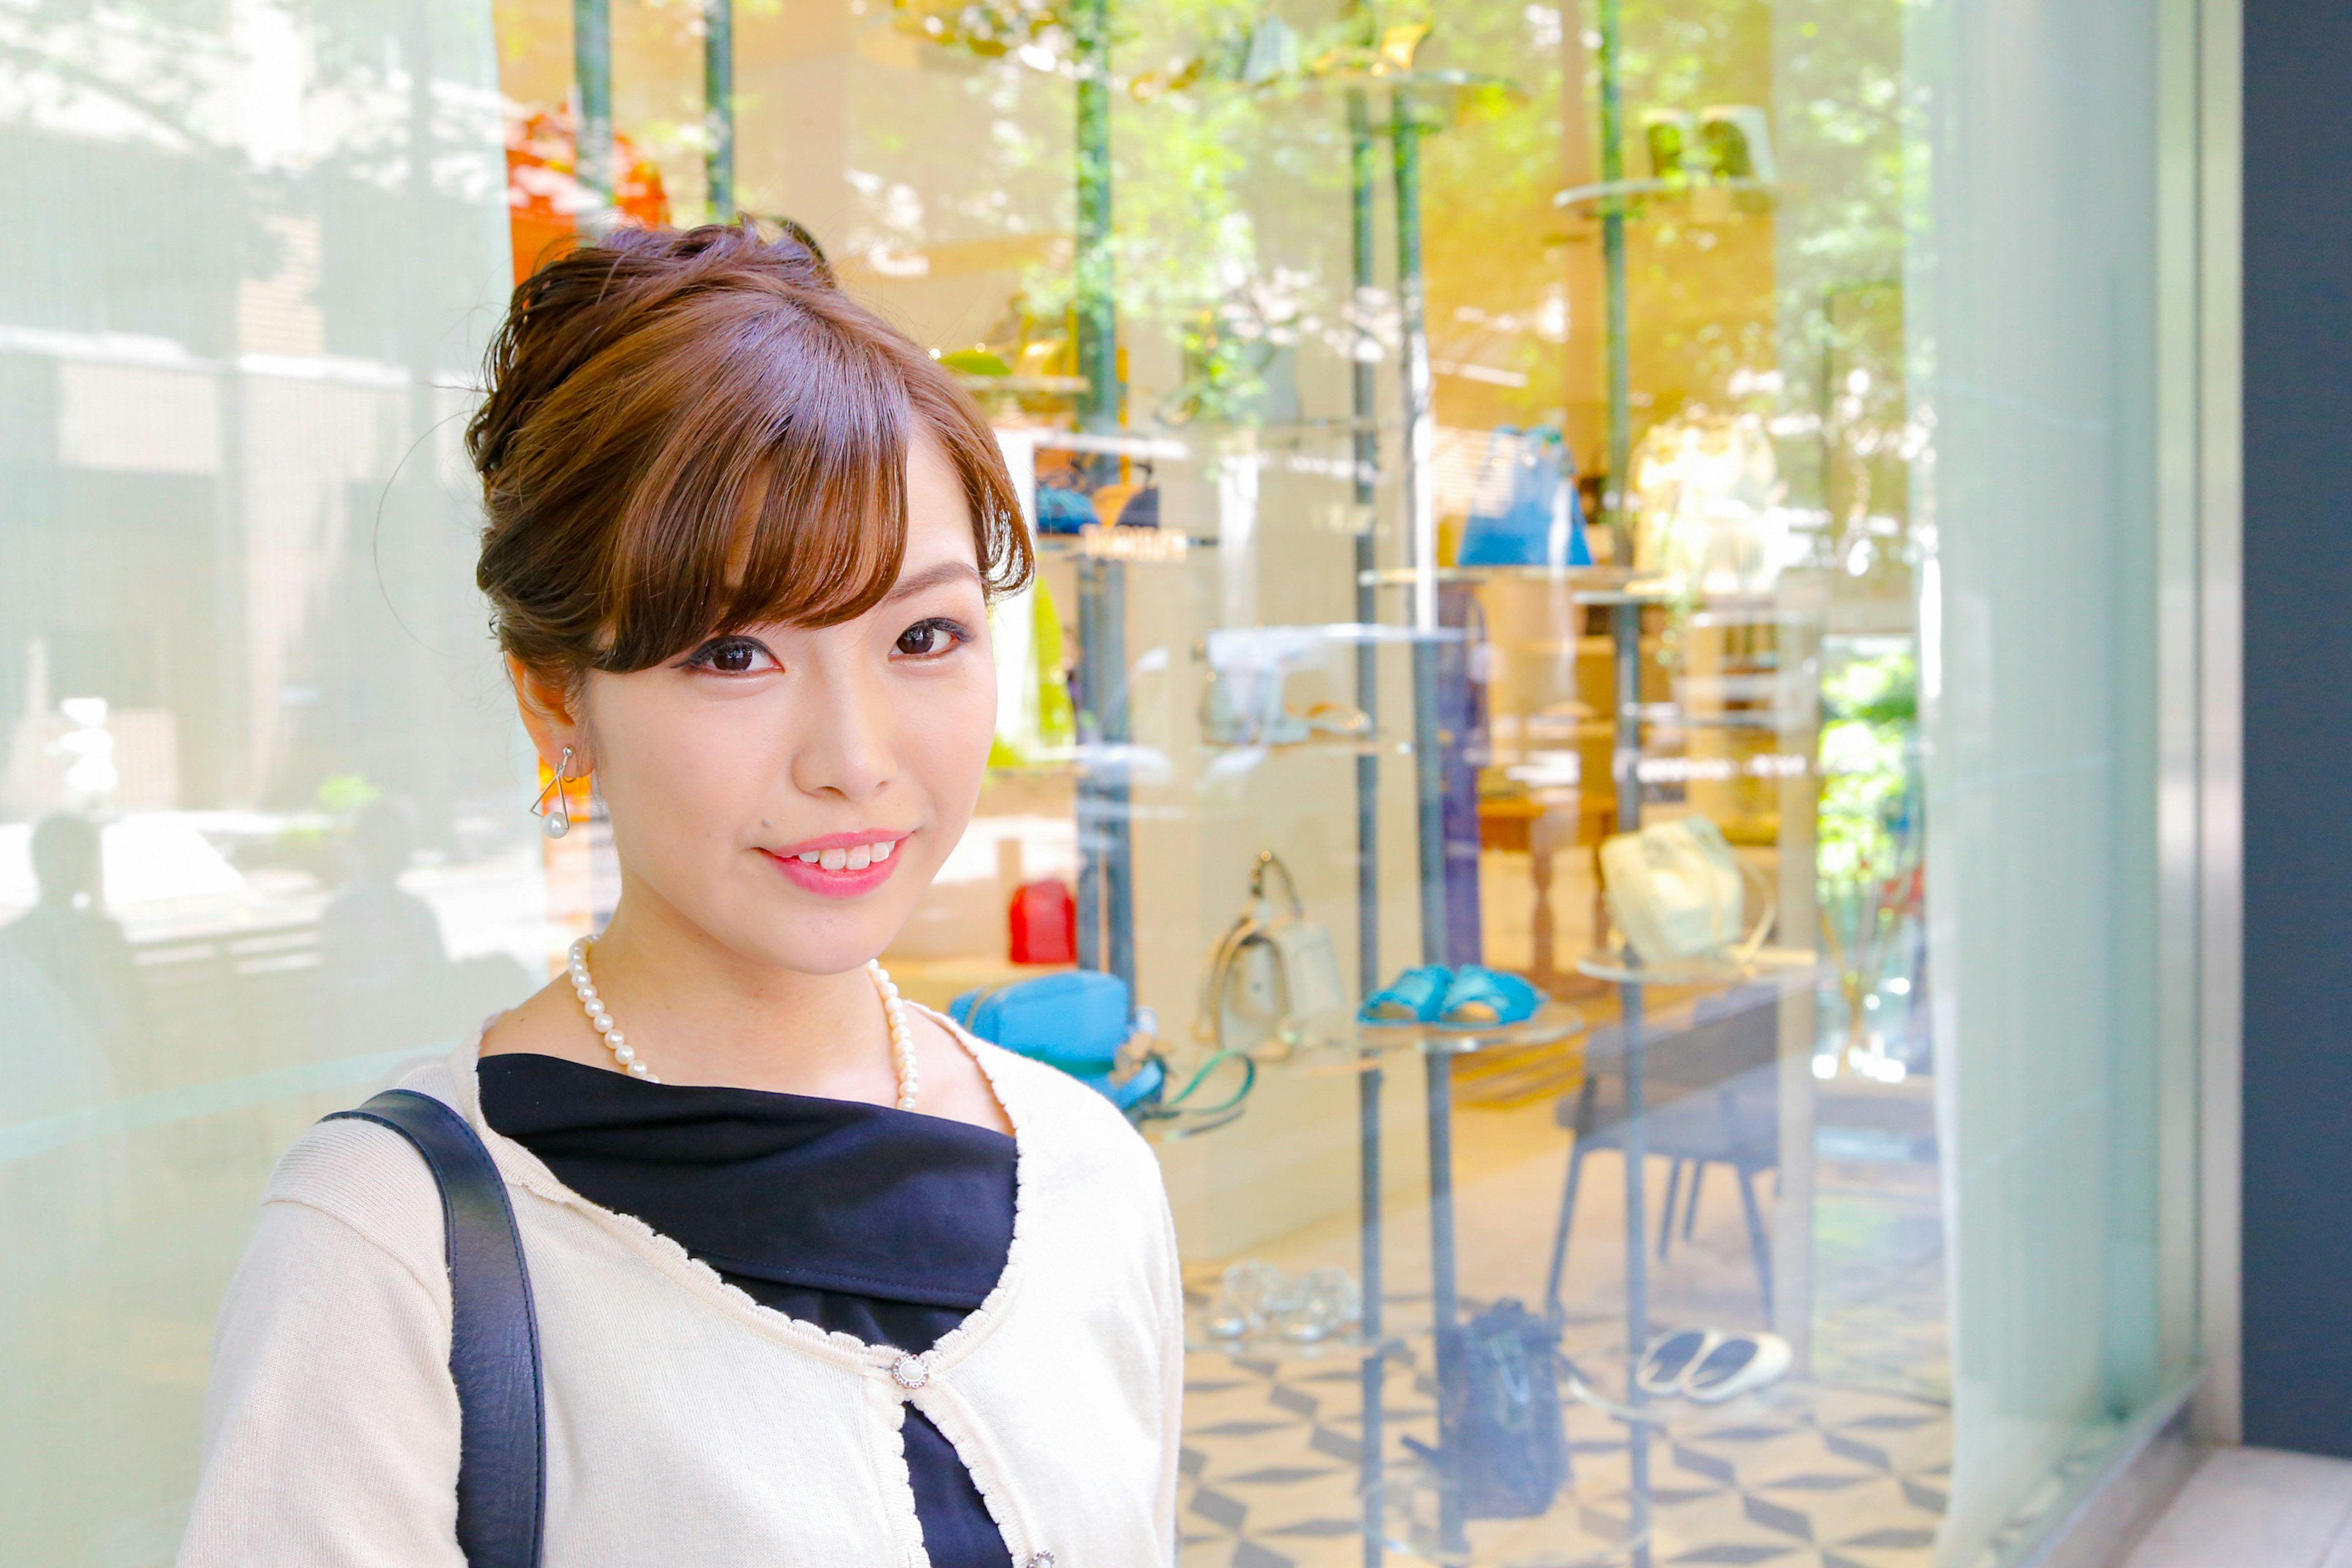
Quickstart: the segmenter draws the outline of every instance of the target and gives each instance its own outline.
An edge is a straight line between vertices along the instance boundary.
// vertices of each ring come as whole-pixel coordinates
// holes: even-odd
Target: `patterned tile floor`
[[[1929,1561],[1949,1485],[1949,1374],[1933,1173],[1822,1164],[1816,1206],[1816,1352],[1811,1371],[1719,1407],[1657,1405],[1649,1444],[1654,1564],[1773,1564],[1797,1568],[1917,1568]],[[1199,1349],[1190,1357],[1180,1518],[1182,1568],[1356,1568],[1367,1560],[1361,1532],[1362,1379],[1360,1352],[1331,1346],[1319,1354],[1262,1355]],[[1401,1439],[1435,1440],[1428,1296],[1392,1292],[1385,1299],[1392,1346],[1383,1381],[1385,1535],[1394,1560],[1555,1568],[1628,1562],[1632,1549],[1628,1427],[1608,1411],[1571,1399],[1563,1405],[1575,1473],[1543,1517],[1471,1522],[1467,1558],[1437,1550],[1435,1478]],[[1653,1277],[1660,1324],[1721,1321],[1753,1299],[1754,1279],[1735,1205],[1726,1201]],[[1613,1397],[1624,1389],[1623,1328],[1605,1247],[1593,1247],[1588,1289],[1571,1303],[1561,1348],[1598,1389]],[[1465,1210],[1465,1258],[1511,1256],[1506,1237],[1550,1203],[1556,1166],[1492,1181]],[[1197,1307],[1214,1292],[1215,1268],[1191,1277]],[[1604,1232],[1610,1216],[1600,1208],[1577,1222]],[[1465,1314],[1487,1304],[1465,1295]]]
[[[1916,1397],[1793,1381],[1714,1409],[1662,1405],[1651,1441],[1654,1559],[1659,1563],[1822,1564],[1827,1568],[1887,1568],[1923,1562],[1943,1509],[1948,1443],[1945,1408]],[[1196,1353],[1191,1363],[1181,1516],[1185,1568],[1360,1563],[1361,1377],[1353,1359],[1278,1360]],[[1565,1407],[1575,1474],[1549,1513],[1538,1519],[1472,1522],[1470,1561],[1528,1566],[1621,1562],[1627,1554],[1630,1510],[1627,1427],[1610,1413],[1571,1400]],[[1425,1329],[1392,1352],[1385,1380],[1387,1537],[1402,1553],[1435,1559],[1436,1490],[1432,1472],[1396,1439],[1407,1434],[1434,1441],[1434,1390]],[[1623,1368],[1613,1321],[1570,1322],[1564,1342],[1580,1367],[1608,1387],[1622,1386]],[[1425,1324],[1426,1300],[1391,1303],[1399,1316],[1418,1307]]]

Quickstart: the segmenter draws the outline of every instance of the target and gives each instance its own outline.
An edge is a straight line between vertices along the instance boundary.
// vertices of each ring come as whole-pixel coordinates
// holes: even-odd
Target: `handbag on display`
[[[1521,431],[1504,426],[1492,433],[1457,550],[1456,563],[1465,566],[1590,566],[1592,562],[1574,468],[1559,431],[1546,426]]]
[[[1169,1093],[1167,1064],[1153,1046],[1154,1025],[1147,1009],[1139,1017],[1125,981],[1116,974],[1093,970],[1073,970],[965,993],[951,1001],[949,1016],[972,1035],[1015,1053],[1055,1067],[1104,1095],[1133,1122],[1194,1118],[1187,1132],[1209,1130],[1235,1117],[1255,1083],[1255,1064],[1241,1058],[1241,1086],[1223,1101],[1200,1108],[1188,1103],[1204,1080],[1232,1055],[1222,1051],[1210,1056],[1179,1091]]]
[[[1087,526],[1098,522],[1099,518],[1093,502],[1087,495],[1069,486],[1040,482],[1035,492],[1037,532],[1048,535],[1076,535]]]
[[[1021,1055],[1034,1058],[1090,1082],[1113,1073],[1119,1051],[1134,1031],[1128,985],[1117,975],[1094,970],[1075,970],[967,992],[950,1003],[950,1016],[973,1035]]]
[[[1505,1300],[1465,1323],[1443,1329],[1439,1405],[1444,1447],[1435,1448],[1409,1436],[1403,1441],[1416,1455],[1451,1475],[1466,1519],[1532,1518],[1547,1513],[1571,1472],[1559,1377],[1558,1331],[1515,1300]]]
[[[1750,416],[1729,417],[1688,415],[1663,421],[1644,434],[1632,462],[1635,524],[1633,565],[1639,574],[1666,576],[1688,593],[1758,594],[1770,588],[1783,562],[1789,531],[1777,501],[1780,487],[1773,440],[1761,420]]]
[[[1599,850],[1605,898],[1611,917],[1643,963],[1654,966],[1713,958],[1743,963],[1758,952],[1776,913],[1770,887],[1760,872],[1733,850],[1712,820],[1690,816],[1605,838]],[[1762,913],[1752,928],[1743,931],[1746,889],[1752,882],[1761,892]]]
[[[1195,1023],[1196,1037],[1213,1042],[1219,1050],[1251,1055],[1276,1054],[1288,1048],[1283,1028],[1291,1022],[1346,1010],[1348,1003],[1334,945],[1327,928],[1307,919],[1290,872],[1276,855],[1262,851],[1253,869],[1247,905],[1212,949]],[[1288,910],[1277,912],[1267,893],[1268,873],[1279,873]]]
[[[1023,884],[1010,899],[1008,912],[1009,959],[1015,964],[1051,964],[1073,963],[1076,957],[1076,909],[1074,897],[1067,884],[1055,879]]]

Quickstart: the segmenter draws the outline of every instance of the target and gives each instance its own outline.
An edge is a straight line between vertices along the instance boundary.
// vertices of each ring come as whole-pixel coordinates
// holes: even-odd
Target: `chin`
[[[880,954],[896,933],[899,922],[880,910],[816,916],[796,910],[788,917],[761,922],[761,938],[755,942],[732,943],[746,955],[794,973],[821,975],[838,973],[861,967]]]

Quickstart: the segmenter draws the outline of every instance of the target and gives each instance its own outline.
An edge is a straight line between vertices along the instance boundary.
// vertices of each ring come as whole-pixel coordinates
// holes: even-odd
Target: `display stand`
[[[1125,757],[1129,731],[1124,564],[1117,560],[1081,556],[1078,564],[1078,607],[1084,681],[1077,817],[1081,866],[1078,886],[1078,963],[1118,974],[1133,992],[1135,981],[1130,801]],[[1084,384],[1077,405],[1079,430],[1098,438],[1117,436],[1124,395],[1118,377],[1112,245],[1112,167],[1110,154],[1110,36],[1107,0],[1074,0],[1069,18],[1076,47],[1075,129],[1076,216],[1074,305],[1077,368]],[[1117,457],[1098,456],[1092,462],[1117,467]]]
[[[583,235],[591,237],[601,236],[612,223],[615,157],[612,108],[612,67],[610,0],[572,0],[574,88],[578,114],[574,148],[574,172],[582,204],[580,219]]]
[[[1352,303],[1359,347],[1351,364],[1352,495],[1360,525],[1354,542],[1356,620],[1368,626],[1378,618],[1377,592],[1364,578],[1377,567],[1377,533],[1370,526],[1378,478],[1377,372],[1370,327],[1376,280],[1375,153],[1368,97],[1360,85],[1349,90]],[[1365,1568],[1381,1568],[1385,1540],[1384,1415],[1386,1352],[1383,1304],[1378,1286],[1383,1273],[1380,1145],[1382,1076],[1375,1056],[1360,1049],[1359,1108],[1360,1332],[1365,1348],[1360,1365],[1360,1526]],[[1371,994],[1381,983],[1379,756],[1367,747],[1356,761],[1358,967],[1359,996]],[[1355,699],[1359,710],[1378,722],[1378,646],[1367,639],[1354,651]],[[1357,16],[1369,26],[1371,13],[1360,0]]]
[[[1411,43],[1399,54],[1373,48],[1368,37],[1359,63],[1319,71],[1310,81],[1345,91],[1349,139],[1353,280],[1359,338],[1368,338],[1375,276],[1373,93],[1385,94],[1392,153],[1404,409],[1402,467],[1408,569],[1414,576],[1412,695],[1423,962],[1444,963],[1446,946],[1443,787],[1437,736],[1436,531],[1427,483],[1434,435],[1421,237],[1419,137],[1435,127],[1416,110],[1415,100],[1453,102],[1511,84],[1458,72],[1418,72],[1410,66]],[[1381,1328],[1380,1068],[1369,1065],[1360,1079],[1360,1240],[1365,1309],[1363,1523],[1366,1568],[1380,1568],[1385,1539],[1382,1395],[1386,1349]],[[1450,1171],[1451,1058],[1426,1058],[1432,1163],[1432,1227],[1437,1270],[1433,1286],[1439,1322],[1450,1326],[1456,1314]],[[1377,989],[1381,964],[1379,936],[1378,757],[1367,752],[1357,767],[1359,973],[1361,994]],[[1360,509],[1373,505],[1378,468],[1375,371],[1370,358],[1358,354],[1352,378],[1354,499]],[[1359,624],[1377,622],[1377,537],[1369,530],[1356,540]],[[1361,643],[1356,659],[1356,702],[1365,713],[1377,713],[1376,644]],[[1441,1504],[1459,1535],[1458,1509],[1448,1488]],[[1360,5],[1356,15],[1370,27],[1370,13]]]
[[[1432,1254],[1431,1285],[1439,1385],[1458,1375],[1448,1349],[1459,1314],[1451,1131],[1454,1058],[1472,1051],[1545,1043],[1521,1027],[1470,1034],[1433,1028],[1386,1030],[1361,1026],[1354,1033],[1358,1050],[1412,1047],[1423,1054],[1425,1077]],[[1662,592],[1612,568],[1437,569],[1432,566],[1363,574],[1359,588],[1396,587],[1417,593],[1440,582],[1473,583],[1497,575],[1548,578],[1571,584],[1570,603],[1579,609],[1607,608],[1612,616],[1613,685],[1618,716],[1614,762],[1619,831],[1637,830],[1640,821],[1638,760],[1641,747],[1640,618],[1644,606],[1665,602]],[[1644,1397],[1630,1373],[1648,1339],[1646,1217],[1642,1182],[1630,1180],[1625,1196],[1627,1398],[1617,1413],[1629,1427],[1629,1560],[1649,1568],[1650,1488]],[[1651,979],[1628,977],[1619,985],[1625,1047],[1626,1169],[1638,1172],[1646,1157],[1643,1101],[1643,988]],[[1430,826],[1424,814],[1422,872],[1425,963],[1443,963],[1443,860],[1433,869],[1427,852]],[[1438,1551],[1442,1561],[1467,1562],[1468,1545],[1458,1490],[1440,1464]],[[1416,756],[1434,756],[1434,743],[1423,741],[1434,692],[1415,680]],[[1379,1157],[1377,1121],[1370,1120],[1363,1130],[1367,1192],[1376,1191]],[[1382,1456],[1368,1446],[1362,1463],[1367,1496],[1382,1488]],[[1430,946],[1428,926],[1432,879],[1440,880],[1435,903],[1440,945]],[[1364,1297],[1373,1300],[1381,1287],[1368,1251]],[[1440,1398],[1439,1454],[1454,1454],[1444,1422],[1445,1401]],[[1436,637],[1414,638],[1417,673],[1424,647],[1433,656]],[[1368,1361],[1382,1352],[1368,1329]],[[1549,1037],[1564,1039],[1579,1026],[1568,1026]],[[1375,1384],[1367,1374],[1367,1400],[1373,1397]]]
[[[728,224],[735,221],[735,111],[733,80],[733,0],[704,0],[704,80],[706,163],[706,213],[709,223]]]

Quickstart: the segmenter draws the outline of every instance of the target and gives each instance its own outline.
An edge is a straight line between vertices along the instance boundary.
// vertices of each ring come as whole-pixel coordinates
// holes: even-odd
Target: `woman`
[[[996,714],[986,601],[1032,570],[1015,498],[987,426],[925,353],[841,292],[814,250],[740,228],[627,232],[551,263],[518,289],[468,438],[488,510],[478,570],[529,734],[560,777],[593,777],[608,809],[623,891],[605,932],[574,946],[568,973],[406,1084],[459,1109],[486,1140],[508,1184],[532,1279],[545,1372],[548,1564],[1131,1568],[1171,1556],[1181,1310],[1170,1216],[1150,1153],[1108,1103],[1071,1079],[975,1041],[898,994],[875,963],[968,824]],[[438,1195],[415,1152],[385,1128],[343,1119],[317,1126],[280,1163],[217,1331],[202,1481],[180,1562],[193,1566],[455,1564],[458,1406],[448,1365],[451,1312]]]

